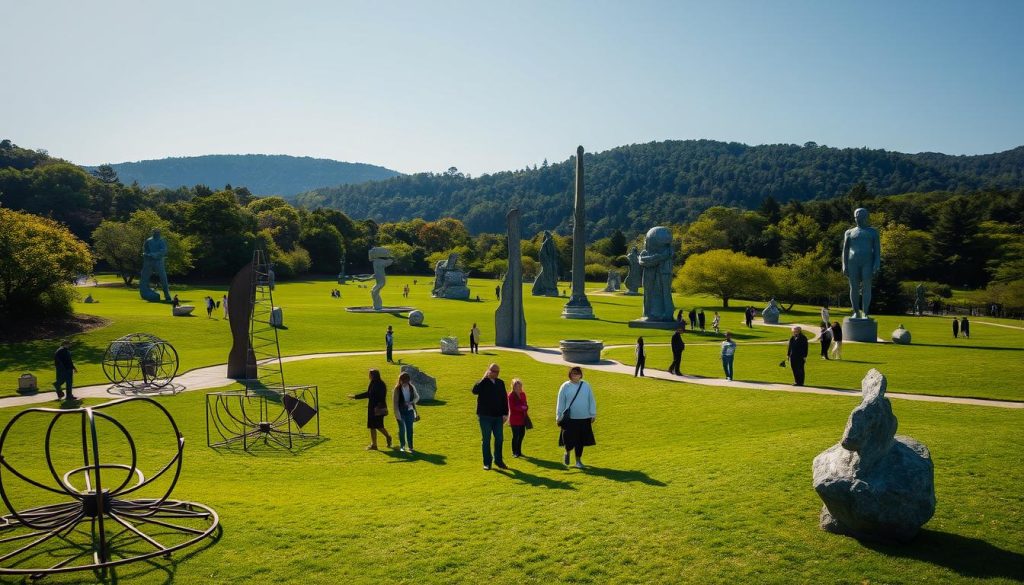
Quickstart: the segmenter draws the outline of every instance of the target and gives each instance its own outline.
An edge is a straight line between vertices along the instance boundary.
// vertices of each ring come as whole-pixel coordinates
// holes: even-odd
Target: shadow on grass
[[[254,438],[249,443],[249,449],[245,450],[240,439],[227,445],[208,447],[217,454],[226,455],[246,455],[256,457],[292,457],[300,455],[304,452],[330,440],[329,438],[323,436],[307,438],[293,438],[291,450],[286,447],[287,439],[276,434],[274,438],[286,444],[281,444],[272,439]]]
[[[94,582],[112,585],[116,585],[120,583],[135,583],[142,577],[162,573],[165,577],[162,582],[169,585],[175,582],[175,576],[179,564],[185,562],[202,553],[220,541],[223,535],[223,524],[219,524],[210,537],[195,546],[173,553],[169,560],[158,557],[151,558],[141,562],[111,568],[104,572],[100,571],[93,571]]]
[[[550,489],[571,490],[577,489],[570,482],[541,476],[525,472],[521,470],[510,467],[504,470],[494,468],[497,473],[519,482],[536,487],[541,487]]]
[[[420,451],[416,451],[411,454],[400,451],[396,449],[381,449],[379,452],[393,459],[387,463],[413,463],[421,461],[435,465],[447,465],[447,456],[442,454],[429,453]]]
[[[416,404],[418,406],[443,406],[447,404],[447,401],[439,399],[433,399],[429,400],[422,400]]]
[[[982,540],[949,533],[924,529],[912,542],[901,546],[862,542],[864,546],[887,556],[918,560],[947,568],[965,577],[978,578],[1001,578],[1024,582],[1024,554],[1003,549]]]
[[[659,480],[652,478],[643,472],[635,470],[619,470],[589,466],[587,466],[581,471],[588,475],[593,475],[620,482],[629,483],[636,482],[659,487],[665,487],[667,484]]]
[[[1006,347],[988,347],[964,345],[940,344],[914,343],[913,345],[924,347],[947,348],[951,348],[969,350],[1007,351],[1016,352],[1024,352],[1024,348]]]

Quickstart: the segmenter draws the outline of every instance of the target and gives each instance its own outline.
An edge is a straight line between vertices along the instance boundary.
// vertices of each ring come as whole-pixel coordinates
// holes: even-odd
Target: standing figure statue
[[[627,290],[626,295],[635,295],[639,294],[639,289],[642,285],[642,269],[639,262],[639,253],[636,246],[632,246],[626,256],[629,263],[629,271],[624,281]]]
[[[539,254],[541,269],[535,280],[532,289],[532,296],[558,296],[558,289],[557,285],[558,273],[558,253],[556,248],[550,231],[545,231]]]
[[[842,272],[849,279],[852,318],[868,319],[868,308],[870,304],[872,278],[879,270],[881,257],[880,238],[877,230],[868,225],[868,209],[859,207],[853,214],[857,225],[844,233],[842,256]]]
[[[915,290],[915,298],[914,309],[917,316],[922,316],[926,306],[926,301],[925,296],[926,292],[923,283],[919,283]]]
[[[159,278],[165,301],[171,302],[165,266],[165,258],[168,252],[167,241],[162,238],[159,228],[154,228],[150,237],[145,241],[143,251],[143,263],[139,285],[140,296],[147,301],[160,301],[159,293],[150,288],[150,281],[154,271]]]
[[[643,286],[644,290],[643,307],[643,319],[649,321],[674,321],[674,306],[671,291],[673,248],[672,250],[672,232],[666,227],[659,226],[650,229],[645,236],[645,248],[639,255],[638,262],[643,268]]]
[[[383,306],[380,291],[386,284],[385,268],[393,263],[394,260],[389,249],[382,247],[374,247],[369,250],[369,259],[373,265],[375,284],[371,290],[371,296],[374,310],[381,310]]]

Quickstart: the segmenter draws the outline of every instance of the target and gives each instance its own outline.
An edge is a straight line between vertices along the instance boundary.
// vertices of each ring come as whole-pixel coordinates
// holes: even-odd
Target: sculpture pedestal
[[[847,317],[843,319],[842,326],[843,340],[869,343],[873,343],[877,342],[878,325],[876,321],[870,318],[855,318]]]
[[[596,319],[593,309],[588,300],[584,295],[579,297],[572,297],[568,303],[563,308],[561,317],[567,319]]]
[[[603,341],[599,340],[560,340],[560,348],[562,355],[564,361],[575,363],[598,363],[601,359],[601,353],[603,349]]]
[[[675,330],[680,324],[674,320],[662,321],[650,320],[642,318],[629,321],[628,326],[632,328],[660,329],[665,330]]]

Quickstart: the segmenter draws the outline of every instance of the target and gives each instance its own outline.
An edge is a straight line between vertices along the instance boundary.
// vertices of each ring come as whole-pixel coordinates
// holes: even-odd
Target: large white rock
[[[933,465],[927,447],[912,438],[895,435],[898,422],[884,393],[886,389],[886,378],[878,371],[872,368],[862,381],[863,402],[851,412],[842,440],[816,457],[813,462],[813,487],[824,502],[820,517],[821,527],[828,531],[881,542],[904,542],[913,538],[934,513],[936,504]]]
[[[192,305],[181,305],[172,308],[172,316],[188,316],[193,312],[195,307]]]

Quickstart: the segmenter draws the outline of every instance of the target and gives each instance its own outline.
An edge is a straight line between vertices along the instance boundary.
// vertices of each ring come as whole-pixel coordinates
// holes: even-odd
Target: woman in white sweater
[[[575,451],[576,467],[583,469],[582,457],[584,446],[597,445],[591,425],[596,417],[596,403],[590,384],[583,380],[583,373],[580,367],[574,366],[569,369],[569,381],[563,383],[559,390],[556,405],[556,420],[561,429],[559,443],[565,450],[563,463],[568,466],[570,462],[570,452]]]

